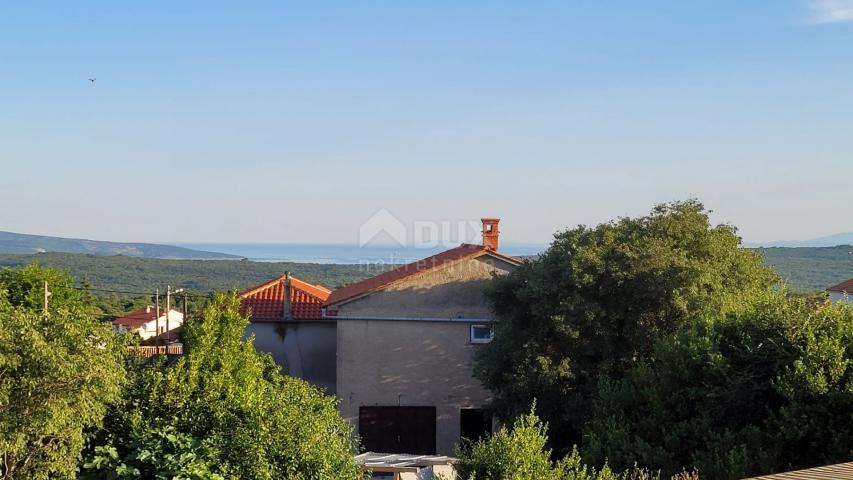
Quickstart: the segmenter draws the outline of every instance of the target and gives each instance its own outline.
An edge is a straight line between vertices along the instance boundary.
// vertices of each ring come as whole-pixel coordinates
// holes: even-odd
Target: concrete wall
[[[514,266],[500,261],[495,262],[480,257],[414,276],[403,283],[339,307],[339,317],[337,325],[337,393],[340,399],[340,413],[358,429],[359,406],[436,406],[436,446],[438,454],[452,455],[460,437],[460,409],[484,407],[491,399],[491,395],[473,376],[474,355],[483,346],[469,343],[470,325],[480,319],[493,317],[482,291],[493,274],[504,274]],[[450,321],[427,321],[410,319],[415,317],[440,317],[457,319]],[[398,316],[400,320],[368,320],[351,318],[369,316],[384,318]]]
[[[246,328],[246,336],[255,335],[255,346],[258,350],[270,353],[286,374],[303,379],[325,390],[327,394],[336,394],[336,327],[334,322],[253,322]]]

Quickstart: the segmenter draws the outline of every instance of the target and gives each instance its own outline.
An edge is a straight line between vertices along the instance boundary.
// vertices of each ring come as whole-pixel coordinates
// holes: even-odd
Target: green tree
[[[584,453],[595,462],[607,460],[619,468],[638,463],[672,473],[687,465],[697,467],[705,479],[728,479],[849,460],[853,455],[853,306],[824,304],[814,305],[808,298],[790,298],[782,292],[771,294],[748,310],[724,316],[714,315],[681,334],[658,341],[653,356],[630,369],[622,379],[601,381],[596,398],[593,416],[586,429]]]
[[[651,353],[655,340],[678,331],[700,312],[725,312],[740,309],[745,299],[770,288],[777,280],[775,274],[763,267],[761,257],[741,247],[735,228],[727,225],[711,226],[706,209],[696,200],[658,205],[648,216],[622,219],[590,228],[581,226],[555,235],[553,243],[539,258],[526,263],[507,276],[495,280],[489,293],[497,318],[495,340],[480,352],[475,373],[495,395],[495,407],[508,418],[520,413],[518,408],[538,398],[539,411],[555,431],[556,445],[563,451],[578,442],[599,378],[615,378]]]
[[[164,431],[183,436],[187,442],[162,446],[172,455],[191,454],[195,462],[206,467],[210,473],[229,478],[252,479],[355,479],[361,477],[353,458],[356,448],[349,425],[337,413],[335,400],[301,380],[284,376],[269,355],[256,352],[251,339],[243,340],[243,334],[248,321],[240,312],[239,299],[233,294],[215,296],[204,313],[202,320],[185,323],[185,355],[171,366],[166,361],[133,369],[133,380],[123,402],[115,407],[109,416],[106,427],[95,441],[84,469],[90,474],[119,474],[119,470],[128,478],[153,478],[167,466],[155,463],[153,456],[139,454],[139,438],[150,438]]]
[[[64,273],[40,267],[34,264],[20,270],[0,272],[0,477],[11,479],[73,478],[78,456],[83,447],[86,429],[100,424],[109,402],[118,398],[124,375],[122,364],[123,347],[107,325],[101,324],[89,312],[91,307],[83,303],[79,292],[66,287],[72,283]],[[43,314],[43,283],[49,280],[53,294],[50,312]]]
[[[527,414],[517,417],[510,428],[502,427],[499,431],[487,438],[464,446],[458,453],[460,460],[456,467],[461,480],[660,480],[660,474],[646,470],[632,467],[621,473],[616,473],[605,464],[600,470],[585,464],[575,447],[563,458],[555,462],[552,459],[552,451],[547,448],[548,438],[548,427],[535,413],[535,407]],[[683,472],[673,476],[671,480],[698,480],[698,476],[692,473]]]

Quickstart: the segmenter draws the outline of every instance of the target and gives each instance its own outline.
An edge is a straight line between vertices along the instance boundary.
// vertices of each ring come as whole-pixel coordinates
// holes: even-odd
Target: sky
[[[698,197],[713,213],[713,221],[736,225],[746,241],[799,240],[853,230],[853,0],[493,1],[224,2],[146,1],[0,2],[0,230],[105,240],[167,242],[356,243],[360,226],[382,209],[404,222],[453,222],[500,216],[503,240],[545,244],[557,230],[647,213],[655,203]]]

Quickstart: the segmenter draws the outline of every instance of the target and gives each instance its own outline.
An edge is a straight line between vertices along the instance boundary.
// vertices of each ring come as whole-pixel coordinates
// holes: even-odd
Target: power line
[[[151,296],[155,295],[155,291],[144,292],[134,291],[118,290],[98,288],[94,288],[79,286],[68,286],[68,287],[76,290],[97,292],[116,293],[123,294],[140,295]],[[184,291],[179,294],[196,297],[206,297],[216,292],[214,291],[196,293],[192,292]]]

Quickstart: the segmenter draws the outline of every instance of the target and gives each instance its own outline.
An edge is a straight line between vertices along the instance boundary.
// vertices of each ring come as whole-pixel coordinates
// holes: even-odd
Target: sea
[[[288,262],[330,264],[397,264],[414,262],[457,245],[442,245],[427,247],[416,246],[374,245],[361,246],[350,244],[264,244],[242,243],[180,243],[175,245],[192,249],[236,255],[252,261],[265,262]],[[534,256],[544,251],[547,246],[543,244],[502,243],[499,250],[503,254],[513,256]]]

